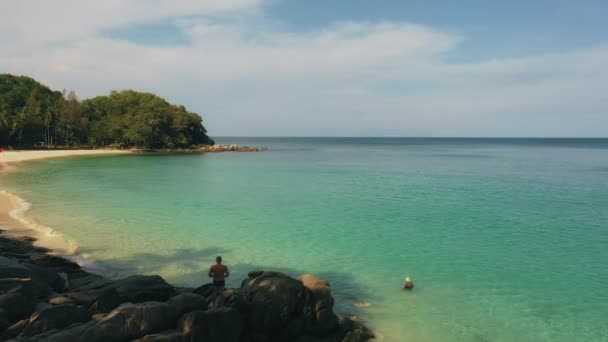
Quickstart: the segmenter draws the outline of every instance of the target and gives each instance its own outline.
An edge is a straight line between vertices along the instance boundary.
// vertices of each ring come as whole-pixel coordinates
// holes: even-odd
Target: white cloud
[[[340,22],[315,31],[303,32],[289,31],[264,17],[262,4],[256,0],[224,1],[121,1],[91,2],[65,0],[56,3],[25,1],[0,4],[0,43],[7,48],[0,52],[0,71],[32,75],[54,87],[74,89],[86,96],[106,93],[111,89],[133,88],[155,92],[204,115],[211,133],[217,135],[475,135],[605,135],[607,99],[602,92],[608,85],[608,48],[600,47],[566,53],[483,61],[476,63],[447,63],[444,58],[457,48],[463,37],[427,26],[393,22]],[[188,46],[155,46],[104,37],[104,30],[158,20],[171,20],[191,40]],[[218,15],[238,16],[238,20],[218,19]]]

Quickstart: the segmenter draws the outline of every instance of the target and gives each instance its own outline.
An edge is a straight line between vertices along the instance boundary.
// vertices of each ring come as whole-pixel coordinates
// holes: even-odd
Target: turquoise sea
[[[63,238],[78,245],[89,266],[112,277],[137,272],[161,274],[176,285],[197,286],[208,281],[205,270],[220,253],[233,272],[228,285],[237,287],[248,271],[258,268],[280,269],[294,275],[310,271],[331,281],[339,312],[361,316],[387,341],[608,341],[608,139],[430,139],[322,138],[221,138],[216,141],[268,147],[268,152],[191,155],[144,154],[60,159],[32,162],[2,175],[0,186],[33,203],[26,216],[63,234]],[[415,289],[409,293],[399,290],[405,276],[413,277]],[[352,305],[358,299],[370,303],[366,308]]]

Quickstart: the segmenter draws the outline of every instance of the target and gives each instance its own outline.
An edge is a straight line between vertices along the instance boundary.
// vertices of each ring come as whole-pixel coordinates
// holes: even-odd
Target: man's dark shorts
[[[225,287],[225,280],[214,280],[213,283],[214,286],[217,287]]]

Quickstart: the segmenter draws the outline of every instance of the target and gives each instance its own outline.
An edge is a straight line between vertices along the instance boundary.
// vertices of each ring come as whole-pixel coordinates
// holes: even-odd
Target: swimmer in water
[[[410,277],[407,277],[406,276],[404,285],[402,287],[403,290],[409,290],[413,289],[414,285],[413,282]]]

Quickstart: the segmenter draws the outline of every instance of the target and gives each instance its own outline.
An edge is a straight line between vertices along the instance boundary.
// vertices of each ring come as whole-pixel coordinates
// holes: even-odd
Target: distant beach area
[[[81,150],[31,150],[5,151],[0,154],[0,165],[5,164],[23,162],[43,159],[64,157],[81,156],[108,155],[117,154],[127,154],[132,152],[129,150],[107,149],[101,149],[93,150],[85,149]]]

